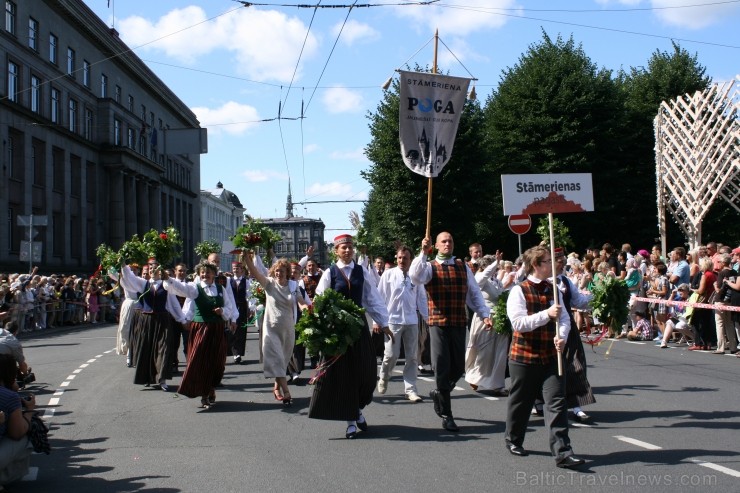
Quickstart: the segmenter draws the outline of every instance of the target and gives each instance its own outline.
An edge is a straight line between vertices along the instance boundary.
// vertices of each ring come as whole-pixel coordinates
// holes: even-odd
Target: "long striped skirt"
[[[566,377],[566,400],[569,408],[580,407],[597,402],[596,401],[587,377],[587,366],[584,348],[580,336],[579,332],[572,327],[566,341],[564,352],[564,362]]]
[[[136,365],[134,384],[142,385],[159,383],[164,380],[172,378],[170,359],[169,333],[170,329],[170,316],[168,312],[141,312],[136,321],[136,334],[134,354]]]
[[[190,327],[188,342],[188,358],[187,365],[177,393],[191,398],[207,396],[213,391],[224,375],[225,369],[226,349],[225,327],[223,322],[206,323],[202,322],[193,322]]]
[[[377,364],[369,330],[367,327],[361,331],[360,339],[348,348],[347,352],[330,365],[324,374],[316,382],[310,403],[308,418],[330,420],[355,420],[359,418],[359,411],[372,401],[372,397],[377,381]],[[319,368],[326,362],[323,356]]]

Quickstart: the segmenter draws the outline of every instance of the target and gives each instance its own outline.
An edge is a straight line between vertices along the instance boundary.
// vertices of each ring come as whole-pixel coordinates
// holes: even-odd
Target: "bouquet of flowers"
[[[220,253],[222,248],[218,241],[214,240],[205,240],[198,243],[194,248],[195,253],[201,258],[205,259],[212,253]]]
[[[509,291],[503,291],[499,297],[492,315],[493,330],[499,334],[512,334],[512,326],[507,314],[507,300],[509,295]]]
[[[121,262],[120,254],[104,243],[101,243],[96,250],[96,254],[100,259],[100,263],[101,269],[105,272],[112,268],[116,269],[120,266]]]
[[[254,298],[258,304],[265,305],[266,301],[266,295],[263,287],[257,282],[253,280],[251,284],[250,298]]]
[[[119,257],[121,263],[143,265],[147,259],[147,253],[144,244],[138,236],[139,235],[134,234],[131,239],[125,242],[121,247],[118,253]]]
[[[143,241],[146,253],[148,257],[155,257],[160,264],[166,266],[170,264],[175,257],[179,257],[182,252],[182,241],[178,232],[174,227],[170,226],[161,232],[153,229],[144,234]]]
[[[296,326],[299,336],[295,344],[303,344],[310,355],[315,356],[320,354],[326,358],[337,357],[345,353],[348,347],[358,340],[362,330],[366,330],[364,310],[348,299],[330,288],[313,299],[313,310],[303,315]]]
[[[593,298],[589,304],[592,310],[592,316],[604,321],[610,333],[619,331],[621,326],[626,322],[628,316],[629,310],[628,304],[630,295],[628,289],[624,280],[614,278],[610,276],[600,277],[594,283],[592,289]]]
[[[254,249],[257,247],[261,247],[267,250],[271,249],[274,244],[282,239],[279,235],[261,221],[256,219],[251,219],[244,225],[238,228],[231,240],[237,250]],[[239,252],[230,252],[234,254]]]

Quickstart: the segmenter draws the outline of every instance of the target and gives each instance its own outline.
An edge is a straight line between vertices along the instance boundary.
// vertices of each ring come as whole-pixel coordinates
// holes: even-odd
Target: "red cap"
[[[561,247],[556,247],[558,248],[554,248],[555,257],[557,258],[564,257],[564,249]]]
[[[732,250],[732,254],[740,254],[740,247],[738,247]]]
[[[336,246],[345,243],[353,243],[353,239],[351,235],[349,234],[343,234],[336,236],[334,239],[334,245]]]

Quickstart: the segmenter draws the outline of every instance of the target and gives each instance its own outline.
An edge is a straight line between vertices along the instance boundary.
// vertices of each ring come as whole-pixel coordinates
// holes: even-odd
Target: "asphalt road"
[[[462,432],[455,434],[443,430],[428,398],[432,380],[419,380],[419,394],[427,398],[417,405],[403,399],[400,366],[385,396],[377,396],[365,413],[371,429],[354,440],[345,440],[343,423],[307,419],[311,386],[293,387],[294,406],[286,408],[271,398],[272,381],[264,379],[257,358],[256,333],[249,336],[246,365],[228,365],[217,406],[205,412],[197,408],[198,400],[179,396],[175,391],[180,376],[173,378],[170,393],[132,385],[133,370],[125,367],[125,358],[114,354],[115,326],[102,325],[30,336],[24,340],[25,351],[38,379],[32,388],[51,428],[52,455],[32,455],[32,472],[22,481],[6,488],[12,492],[191,492],[346,491],[409,492],[526,491],[613,492],[740,491],[740,433],[739,358],[686,351],[685,347],[662,350],[649,343],[608,341],[588,352],[589,376],[598,402],[584,409],[594,418],[591,426],[572,426],[570,434],[575,452],[588,461],[579,473],[555,468],[541,418],[532,418],[525,444],[531,455],[520,459],[505,452],[503,434],[507,400],[476,395],[463,381],[453,395],[453,410]]]

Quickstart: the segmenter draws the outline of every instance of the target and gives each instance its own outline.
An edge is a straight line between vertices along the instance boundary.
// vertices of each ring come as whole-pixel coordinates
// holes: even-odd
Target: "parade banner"
[[[592,182],[592,175],[588,173],[575,173],[573,174],[539,174],[501,175],[503,200],[503,215],[566,213],[573,212],[590,212],[594,210]]]
[[[460,118],[467,96],[470,79],[427,73],[400,71],[399,132],[402,156],[406,166],[415,173],[431,178],[437,177],[451,157]]]

